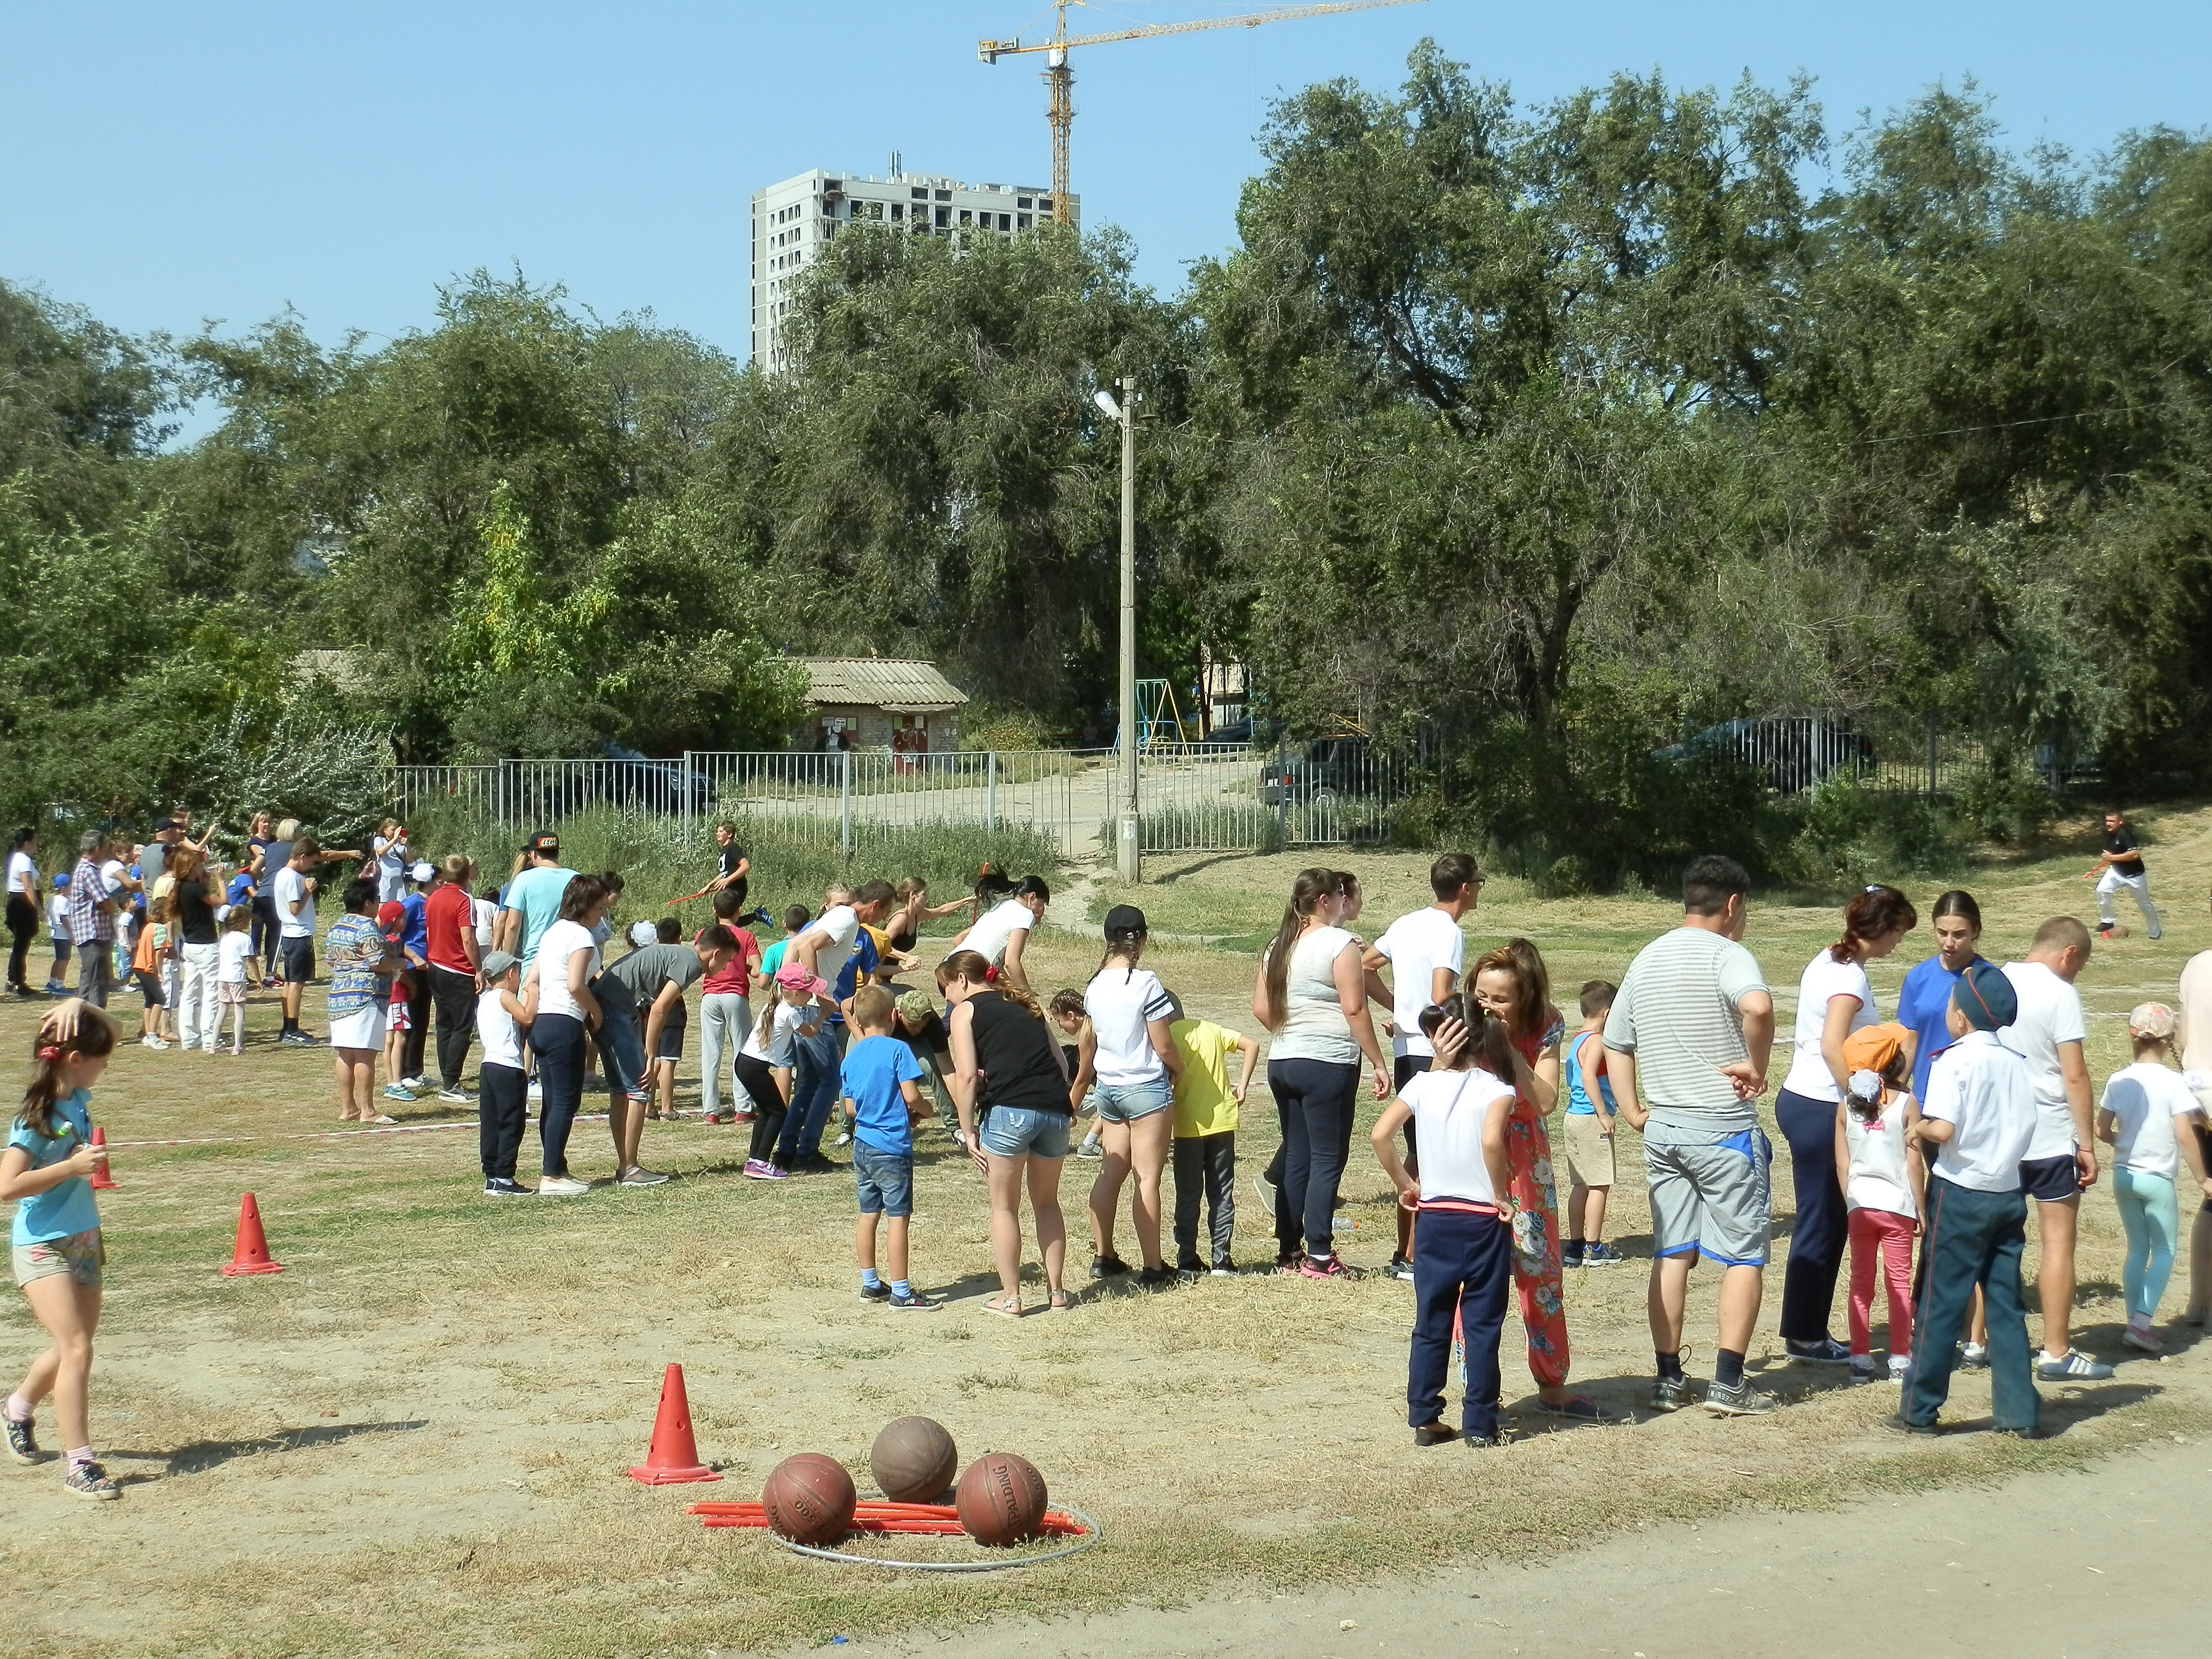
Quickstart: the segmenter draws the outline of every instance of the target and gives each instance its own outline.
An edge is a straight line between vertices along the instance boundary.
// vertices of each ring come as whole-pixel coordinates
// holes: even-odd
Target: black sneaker
[[[1747,1378],[1731,1388],[1715,1382],[1709,1384],[1704,1403],[1708,1411],[1717,1416],[1733,1417],[1752,1417],[1769,1414],[1778,1409],[1781,1402],[1776,1395],[1759,1389]]]
[[[889,1297],[888,1306],[895,1310],[937,1310],[943,1305],[940,1300],[931,1297],[920,1290],[910,1288],[907,1295],[902,1296],[893,1293]]]
[[[1585,1246],[1581,1241],[1569,1241],[1562,1246],[1562,1268],[1578,1268],[1583,1266],[1583,1255]]]
[[[1848,1364],[1851,1357],[1849,1346],[1825,1335],[1814,1341],[1789,1340],[1785,1342],[1785,1352],[1790,1359],[1820,1364]]]
[[[1655,1377],[1649,1404],[1653,1412],[1669,1413],[1696,1405],[1698,1401],[1690,1379],[1685,1376]]]
[[[1094,1256],[1090,1271],[1091,1277],[1097,1281],[1130,1273],[1131,1270],[1127,1263],[1117,1256]]]
[[[486,1181],[484,1188],[484,1195],[497,1198],[535,1196],[533,1190],[520,1185],[511,1178],[495,1177]]]
[[[1158,1287],[1176,1282],[1176,1276],[1175,1271],[1164,1266],[1142,1269],[1138,1275],[1138,1283],[1145,1287]]]
[[[65,1489],[76,1495],[94,1501],[112,1501],[120,1498],[120,1489],[107,1475],[103,1467],[95,1462],[84,1461],[72,1463],[64,1476],[64,1483]]]
[[[879,1280],[875,1285],[862,1285],[859,1291],[860,1298],[865,1302],[889,1301],[893,1299],[893,1291],[889,1283]]]
[[[1393,1279],[1411,1282],[1414,1276],[1412,1261],[1401,1255],[1394,1255],[1387,1267],[1388,1275]]]
[[[6,1422],[6,1436],[9,1451],[19,1463],[34,1464],[43,1461],[43,1455],[35,1441],[33,1422],[29,1419],[20,1423],[9,1418]]]
[[[1428,1448],[1448,1443],[1460,1437],[1459,1431],[1447,1425],[1440,1424],[1415,1427],[1413,1431],[1414,1443],[1417,1447]]]

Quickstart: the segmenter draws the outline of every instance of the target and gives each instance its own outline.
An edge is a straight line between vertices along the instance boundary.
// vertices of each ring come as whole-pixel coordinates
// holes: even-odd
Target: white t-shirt
[[[225,928],[218,940],[217,979],[219,983],[243,984],[246,977],[246,964],[255,957],[250,931]]]
[[[1873,1122],[1862,1122],[1855,1112],[1845,1113],[1845,1137],[1850,1161],[1845,1192],[1848,1210],[1869,1209],[1917,1218],[1918,1212],[1909,1182],[1905,1133],[1911,1097],[1899,1092],[1883,1105],[1880,1116]]]
[[[126,883],[127,867],[120,859],[111,859],[100,866],[100,873],[106,897],[118,899],[128,890]]]
[[[2180,1016],[2179,1058],[2184,1072],[2197,1079],[2191,1085],[2201,1103],[2212,1107],[2212,1085],[2203,1079],[2212,1079],[2212,949],[2193,954],[2184,966],[2179,980],[2177,1007]]]
[[[1148,1022],[1171,1018],[1172,1004],[1156,975],[1140,968],[1133,970],[1109,965],[1095,976],[1085,991],[1085,1007],[1096,1037],[1094,1066],[1097,1082],[1105,1086],[1122,1086],[1166,1082],[1165,1064],[1151,1043]]]
[[[471,902],[472,926],[477,941],[482,950],[488,951],[492,947],[498,907],[495,902],[480,898],[472,898]]]
[[[2068,1106],[2057,1045],[2086,1041],[2086,1021],[2078,991],[2045,963],[2023,962],[2006,965],[2002,970],[2014,989],[2019,1007],[2015,1021],[1998,1033],[2002,1044],[2024,1058],[2038,1109],[2037,1132],[2025,1158],[2039,1160],[2073,1155],[2076,1149],[2075,1124]]]
[[[1392,963],[1394,1052],[1396,1055],[1433,1056],[1433,1044],[1419,1031],[1419,1017],[1432,1003],[1433,970],[1447,968],[1457,980],[1463,969],[1466,941],[1459,922],[1432,905],[1397,918],[1375,943],[1373,948]]]
[[[1036,920],[1033,912],[1021,901],[1008,897],[979,919],[957,948],[976,951],[994,965],[1001,963],[1014,933],[1031,931]]]
[[[565,919],[554,921],[542,934],[532,970],[537,974],[538,983],[538,1010],[540,1017],[549,1013],[581,1018],[580,1012],[568,988],[568,970],[572,957],[580,951],[589,952],[590,957],[585,976],[586,985],[599,971],[599,950],[590,931],[580,924]]]
[[[477,1002],[477,1030],[483,1049],[481,1063],[499,1065],[519,1071],[524,1068],[517,1021],[503,1005],[501,988],[494,987],[479,993]]]
[[[1513,1098],[1513,1087],[1480,1068],[1452,1072],[1427,1071],[1411,1078],[1399,1097],[1412,1112],[1420,1153],[1418,1179],[1422,1202],[1457,1200],[1492,1206],[1498,1200],[1482,1147],[1483,1129],[1492,1102]]]
[[[789,1068],[794,1064],[794,1047],[799,1030],[806,1022],[810,1011],[805,1007],[794,1006],[778,998],[765,1044],[758,1039],[759,1024],[757,1019],[740,1049],[743,1054],[775,1068]]]
[[[1849,1031],[1880,1023],[1874,993],[1863,965],[1856,962],[1837,963],[1824,947],[1808,966],[1801,978],[1794,1030],[1796,1051],[1783,1088],[1806,1098],[1838,1104],[1839,1090],[1821,1052],[1821,1042],[1831,1000],[1840,995],[1857,1000]]]
[[[2115,1117],[2114,1161],[2118,1166],[2145,1174],[2177,1178],[2180,1169],[2173,1118],[2178,1115],[2194,1118],[2200,1111],[2197,1097],[2181,1075],[2160,1064],[2137,1062],[2114,1073],[2106,1083],[2100,1104]]]
[[[380,903],[399,902],[404,900],[409,849],[404,841],[397,840],[387,842],[380,838],[374,844],[375,859],[378,872]]]
[[[2026,1061],[1989,1031],[1972,1031],[1937,1056],[1931,1069],[1927,1097],[1921,1106],[1923,1117],[1954,1125],[1954,1137],[1938,1147],[1933,1172],[1947,1181],[1976,1190],[1997,1193],[2019,1191],[2021,1185],[2020,1166],[2037,1131],[2038,1107]]]
[[[1352,935],[1340,927],[1324,927],[1303,934],[1294,945],[1285,975],[1284,1018],[1269,1046],[1269,1059],[1310,1059],[1331,1063],[1358,1063],[1361,1056],[1343,1010],[1334,975],[1334,960],[1352,940]]]
[[[19,849],[9,854],[7,866],[5,885],[7,895],[19,895],[35,903],[33,890],[40,881],[40,872],[29,854]]]
[[[281,938],[312,938],[315,932],[315,897],[307,891],[305,873],[287,866],[276,875],[273,888],[273,901],[280,925]],[[290,908],[295,902],[301,905],[296,915]]]
[[[826,942],[817,945],[814,971],[829,984],[834,994],[840,976],[856,948],[860,923],[855,912],[850,905],[838,905],[825,911],[811,924],[803,935],[826,935]],[[787,953],[787,959],[794,963],[799,959]]]
[[[50,933],[54,939],[62,939],[70,938],[69,894],[64,890],[51,894],[46,903],[47,918]]]

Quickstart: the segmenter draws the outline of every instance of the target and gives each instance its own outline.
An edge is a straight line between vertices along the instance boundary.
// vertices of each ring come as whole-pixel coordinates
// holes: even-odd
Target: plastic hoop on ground
[[[1082,1523],[1088,1529],[1085,1537],[1063,1548],[1038,1554],[1021,1555],[1002,1559],[944,1562],[896,1561],[798,1543],[768,1528],[768,1535],[777,1544],[795,1553],[846,1565],[860,1565],[891,1570],[957,1572],[985,1572],[1026,1568],[1066,1559],[1091,1548],[1102,1540],[1103,1532],[1094,1519],[1070,1504],[1055,1505],[1058,1511]]]

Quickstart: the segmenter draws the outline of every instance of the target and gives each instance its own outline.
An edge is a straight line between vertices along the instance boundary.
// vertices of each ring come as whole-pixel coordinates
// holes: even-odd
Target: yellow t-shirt
[[[1189,1138],[1233,1131],[1238,1127],[1239,1106],[1231,1091],[1227,1056],[1241,1052],[1246,1041],[1236,1032],[1208,1021],[1183,1019],[1170,1024],[1170,1035],[1181,1054],[1183,1067],[1175,1091],[1175,1137]]]

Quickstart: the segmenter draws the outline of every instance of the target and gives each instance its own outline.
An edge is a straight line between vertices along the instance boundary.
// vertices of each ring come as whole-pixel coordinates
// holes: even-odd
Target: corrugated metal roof
[[[945,678],[933,663],[923,660],[871,658],[807,658],[799,659],[809,678],[808,703],[818,706],[852,705],[878,708],[896,713],[926,713],[949,710],[965,703],[969,698]]]

